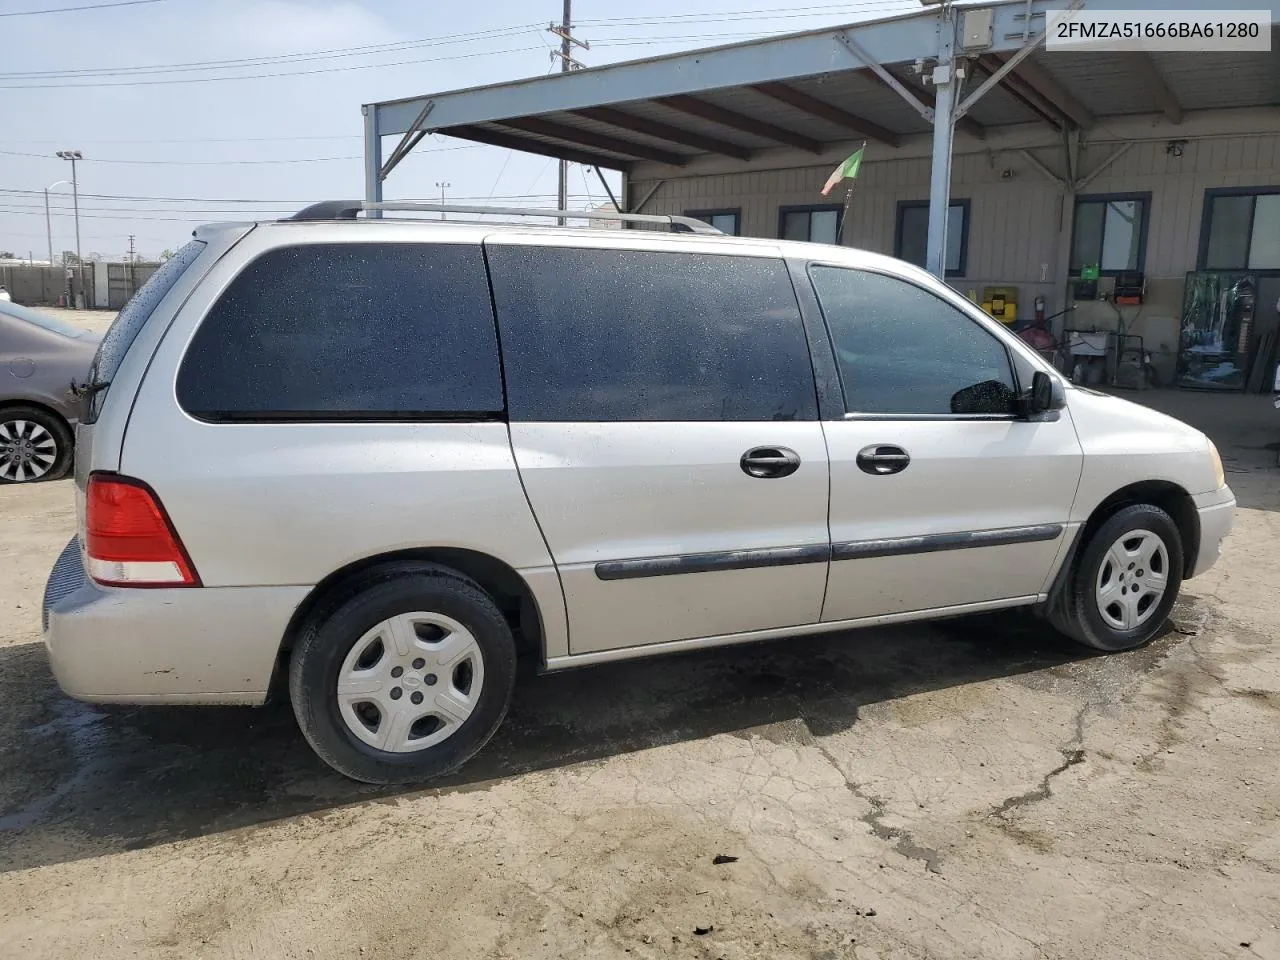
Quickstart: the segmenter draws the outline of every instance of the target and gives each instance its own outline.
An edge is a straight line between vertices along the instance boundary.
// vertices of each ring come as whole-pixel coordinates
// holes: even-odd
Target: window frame
[[[1265,185],[1267,186],[1210,188],[1205,189],[1202,205],[1201,228],[1196,262],[1198,271],[1239,273],[1265,277],[1280,276],[1280,266],[1272,268],[1251,268],[1247,266],[1252,244],[1257,200],[1258,196],[1268,196],[1280,194],[1280,185]],[[1237,197],[1246,196],[1253,199],[1246,240],[1245,267],[1215,267],[1206,265],[1212,225],[1212,201],[1220,197]]]
[[[841,408],[844,412],[836,421],[885,421],[916,422],[939,421],[982,421],[1011,422],[1026,419],[1013,410],[1006,414],[982,413],[885,413],[850,411],[843,370],[840,365],[835,337],[812,274],[814,267],[825,267],[878,275],[912,286],[953,308],[980,330],[992,337],[1004,352],[1014,390],[1015,399],[1026,394],[1015,353],[1011,345],[984,315],[980,317],[959,302],[970,303],[966,298],[946,296],[908,276],[876,266],[858,266],[821,260],[811,260],[803,263],[803,271],[826,338]]]
[[[1072,229],[1068,251],[1069,257],[1073,256],[1077,232],[1080,206],[1085,203],[1104,203],[1100,249],[1105,242],[1106,215],[1105,204],[1116,201],[1143,201],[1139,233],[1137,263],[1134,268],[1114,269],[1103,269],[1099,263],[1099,276],[1113,278],[1122,273],[1131,272],[1146,273],[1145,264],[1147,252],[1152,195],[1150,191],[1131,191],[1096,194],[1080,194],[1075,197],[1073,210]],[[1068,276],[1079,277],[1084,264],[1077,266],[1068,262]]]
[[[969,236],[971,221],[971,200],[967,198],[950,198],[948,208],[959,206],[963,209],[964,216],[960,247],[959,266],[958,270],[944,269],[945,276],[960,278],[967,276],[967,259],[969,248]],[[893,256],[898,259],[902,259],[904,218],[907,210],[923,208],[927,210],[930,202],[926,200],[898,201],[896,211]]]
[[[782,205],[778,207],[777,239],[784,239],[784,229],[787,215],[793,213],[802,213],[835,212],[837,216],[836,225],[836,246],[842,246],[841,239],[841,229],[843,224],[844,204],[814,204]],[[804,241],[793,242],[821,242],[812,240],[812,219],[810,218],[809,238]]]
[[[710,223],[710,218],[717,216],[734,216],[734,231],[731,236],[742,236],[742,207],[734,208],[723,208],[707,209],[685,210],[682,216],[701,220]]]

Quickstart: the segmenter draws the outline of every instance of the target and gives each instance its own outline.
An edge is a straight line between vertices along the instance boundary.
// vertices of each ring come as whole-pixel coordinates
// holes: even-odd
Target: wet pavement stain
[[[460,773],[427,789],[434,793],[473,790],[525,772],[582,763],[651,747],[731,732],[801,740],[829,736],[852,728],[864,706],[1005,676],[1029,683],[1122,686],[1149,670],[1180,637],[1172,635],[1137,653],[1101,659],[1024,616],[987,616],[936,623],[786,640],[539,676],[525,664],[508,719],[488,747]],[[0,793],[0,871],[32,866],[64,855],[65,844],[41,842],[53,835],[76,835],[106,849],[134,849],[417,792],[424,788],[377,788],[352,783],[329,771],[308,749],[286,704],[257,708],[97,708],[63,698],[51,679],[41,646],[32,644],[0,649],[0,677],[25,687],[25,705],[0,704],[0,726],[13,732],[0,751],[7,772]],[[870,829],[936,873],[939,856],[877,820],[873,804]]]

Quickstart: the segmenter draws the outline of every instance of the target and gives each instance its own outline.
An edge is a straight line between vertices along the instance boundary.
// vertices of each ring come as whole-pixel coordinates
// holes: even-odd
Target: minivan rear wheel
[[[290,662],[290,697],[302,732],[317,754],[338,772],[358,781],[381,784],[423,781],[448,774],[470,759],[494,735],[508,708],[515,677],[515,644],[501,611],[478,585],[450,572],[426,569],[412,573],[398,572],[373,581],[305,628]]]
[[[72,464],[73,437],[69,426],[58,416],[36,407],[14,406],[0,409],[0,484],[23,483],[58,479],[66,475]]]
[[[1070,594],[1065,605],[1065,616],[1058,626],[1071,637],[1095,649],[1111,652],[1136,648],[1150,641],[1162,629],[1179,594],[1183,568],[1183,545],[1177,525],[1165,511],[1151,504],[1136,504],[1122,508],[1101,524],[1085,545],[1070,582]]]

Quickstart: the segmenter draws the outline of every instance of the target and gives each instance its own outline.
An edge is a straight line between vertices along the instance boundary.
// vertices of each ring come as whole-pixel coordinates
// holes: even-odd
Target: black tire
[[[0,484],[26,483],[60,479],[66,476],[73,463],[73,435],[68,424],[57,415],[38,407],[22,406],[0,407]],[[33,472],[25,465],[19,468],[24,477],[17,477],[18,468],[14,467],[5,455],[6,439],[6,425],[12,433],[15,423],[37,424],[51,437],[54,444],[54,461],[47,471],[38,476],[29,475]],[[14,475],[4,476],[11,471]]]
[[[509,626],[491,598],[473,581],[439,568],[424,568],[415,572],[394,571],[366,580],[358,592],[320,614],[304,629],[292,653],[289,675],[290,696],[299,726],[313,749],[327,764],[350,779],[373,784],[412,783],[441,777],[459,768],[485,745],[501,724],[510,703],[516,670],[515,644]],[[437,744],[410,752],[393,752],[374,748],[351,732],[338,707],[337,681],[342,665],[358,640],[377,625],[400,614],[422,611],[440,613],[465,626],[475,639],[482,659],[483,683],[473,710],[451,735]]]
[[[1177,525],[1166,512],[1151,504],[1135,504],[1120,509],[1097,528],[1079,554],[1067,586],[1068,594],[1054,623],[1064,633],[1075,640],[1097,650],[1115,652],[1137,648],[1147,643],[1161,631],[1179,594],[1184,564],[1183,544]],[[1110,549],[1127,534],[1136,534],[1140,532],[1153,533],[1163,541],[1167,562],[1165,589],[1149,615],[1143,610],[1144,621],[1129,630],[1118,629],[1105,618],[1096,595],[1097,586]]]

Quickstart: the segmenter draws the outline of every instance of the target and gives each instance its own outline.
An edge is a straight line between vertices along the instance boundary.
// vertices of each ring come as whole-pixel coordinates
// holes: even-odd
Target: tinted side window
[[[82,406],[80,419],[86,423],[96,422],[107,392],[101,386],[109,383],[113,379],[129,348],[159,303],[207,246],[203,241],[191,240],[160,267],[130,299],[119,313],[102,339],[89,372],[89,382],[100,385],[98,390],[88,396]]]
[[[249,264],[232,282],[198,327],[178,373],[177,394],[183,409],[207,419],[374,418],[482,414],[504,409],[495,331],[481,248],[477,245],[364,243],[292,246],[268,251]]]
[[[511,419],[530,421],[748,421],[816,419],[816,395],[811,363],[793,289],[782,260],[644,251],[496,246],[489,248],[489,262],[502,339]]]
[[[809,270],[835,346],[848,412],[899,414],[1011,414],[1015,391],[1007,349],[998,339],[959,310],[924,289],[894,277],[864,271],[815,265]]]

